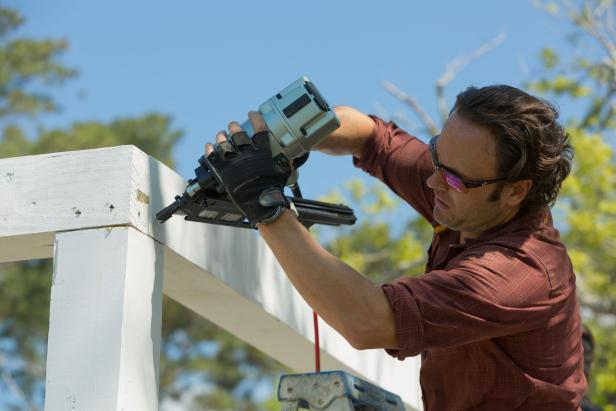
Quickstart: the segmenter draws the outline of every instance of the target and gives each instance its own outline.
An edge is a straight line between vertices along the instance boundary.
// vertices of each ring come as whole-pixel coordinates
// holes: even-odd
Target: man
[[[425,275],[378,286],[322,248],[287,208],[287,202],[281,194],[287,173],[276,169],[267,153],[265,125],[257,113],[248,113],[256,132],[250,145],[236,122],[229,123],[230,140],[236,148],[232,154],[206,146],[211,167],[217,171],[232,199],[259,230],[296,288],[313,308],[357,349],[384,348],[397,359],[422,354],[421,380],[425,410],[578,410],[586,385],[583,370],[580,318],[571,263],[552,221],[549,208],[554,202],[564,178],[569,174],[573,153],[566,135],[557,121],[557,111],[549,104],[512,87],[499,85],[479,89],[470,88],[460,94],[440,135],[425,144],[390,123],[347,107],[335,108],[342,125],[317,147],[320,151],[335,155],[352,155],[355,165],[383,181],[435,227]],[[227,145],[227,132],[218,133],[216,142]]]

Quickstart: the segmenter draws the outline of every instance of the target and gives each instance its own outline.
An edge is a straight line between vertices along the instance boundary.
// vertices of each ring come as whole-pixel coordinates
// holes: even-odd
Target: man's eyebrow
[[[454,168],[449,166],[444,165],[441,160],[441,158],[438,152],[438,148],[435,143],[435,145],[434,149],[435,149],[436,156],[442,168],[464,179],[466,179],[465,175]]]
[[[451,167],[443,165],[445,164],[440,164],[442,168],[456,175],[457,176],[465,179],[466,178],[464,174]]]

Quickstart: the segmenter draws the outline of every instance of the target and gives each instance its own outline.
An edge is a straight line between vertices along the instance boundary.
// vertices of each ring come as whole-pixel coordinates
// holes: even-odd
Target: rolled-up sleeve
[[[395,319],[396,335],[398,343],[398,349],[391,349],[385,350],[391,355],[401,360],[407,357],[416,355],[422,351],[424,347],[422,321],[420,310],[412,294],[412,290],[406,287],[402,284],[399,286],[392,284],[383,284],[382,289],[388,300],[394,313]]]
[[[373,133],[366,144],[361,159],[353,158],[354,165],[385,183],[389,188],[406,201],[428,221],[432,223],[433,191],[426,186],[426,179],[433,173],[433,169],[429,154],[427,145],[415,137],[409,134],[392,122],[386,123],[381,119],[375,116],[370,116],[375,122]]]
[[[401,360],[407,357],[416,355],[427,349],[452,347],[511,334],[524,332],[545,326],[559,302],[551,295],[549,279],[541,265],[528,258],[507,259],[501,254],[496,264],[493,257],[497,253],[493,250],[486,254],[466,257],[447,270],[436,270],[418,277],[404,277],[395,282],[383,285],[382,288],[389,301],[395,316],[398,350],[388,350],[389,354]]]

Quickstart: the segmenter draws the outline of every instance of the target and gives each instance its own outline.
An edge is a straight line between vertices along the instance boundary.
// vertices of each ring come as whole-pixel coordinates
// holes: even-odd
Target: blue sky
[[[538,69],[537,57],[540,49],[545,45],[563,49],[570,29],[566,23],[534,7],[527,1],[386,1],[376,2],[341,0],[337,1],[209,1],[201,0],[169,1],[145,0],[92,2],[74,0],[26,1],[9,0],[6,4],[20,10],[27,17],[21,35],[39,38],[67,38],[71,47],[62,60],[79,71],[81,75],[54,94],[63,108],[63,112],[43,118],[44,127],[67,127],[71,122],[91,120],[108,121],[120,116],[137,116],[153,110],[171,115],[174,126],[184,130],[185,136],[174,151],[178,172],[186,178],[191,178],[204,144],[231,120],[245,120],[247,111],[254,108],[301,75],[309,76],[332,105],[351,105],[367,112],[405,113],[418,125],[411,112],[381,88],[381,80],[389,80],[418,99],[430,114],[436,117],[434,82],[453,58],[469,52],[505,31],[507,38],[497,49],[466,67],[447,89],[448,103],[452,102],[457,92],[469,85],[504,83],[520,86]],[[317,154],[300,171],[304,196],[314,198],[324,194],[360,173],[354,169],[348,159],[333,158]]]

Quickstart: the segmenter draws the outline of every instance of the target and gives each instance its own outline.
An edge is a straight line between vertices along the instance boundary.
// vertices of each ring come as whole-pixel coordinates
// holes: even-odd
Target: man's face
[[[435,202],[433,213],[437,222],[453,230],[462,232],[463,238],[475,238],[485,231],[507,221],[514,216],[519,208],[509,204],[502,192],[504,183],[497,183],[469,189],[464,193],[455,190],[447,184],[442,171],[436,171],[427,180],[428,186],[434,190]],[[473,124],[454,113],[446,122],[442,131],[436,142],[436,152],[440,163],[456,173],[460,177],[471,180],[491,180],[503,177],[498,172],[495,141],[487,129]]]

